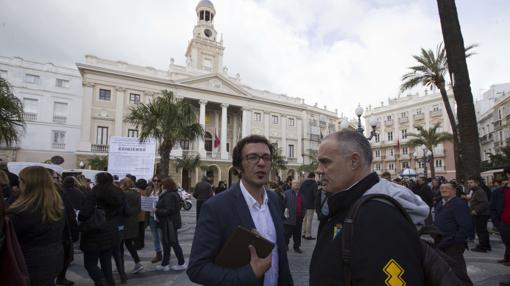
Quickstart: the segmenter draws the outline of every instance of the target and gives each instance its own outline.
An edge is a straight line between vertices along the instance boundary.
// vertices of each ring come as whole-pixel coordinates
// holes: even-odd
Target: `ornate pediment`
[[[240,96],[247,97],[251,97],[251,95],[238,84],[234,82],[219,74],[210,74],[208,75],[202,76],[184,79],[177,81],[176,83],[183,86],[214,91],[224,93]]]

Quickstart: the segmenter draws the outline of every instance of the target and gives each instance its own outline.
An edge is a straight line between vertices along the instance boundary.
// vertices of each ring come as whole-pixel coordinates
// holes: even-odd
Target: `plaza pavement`
[[[510,268],[495,262],[503,257],[504,246],[497,235],[491,235],[492,252],[486,253],[479,253],[466,251],[465,255],[468,266],[468,273],[476,286],[490,286],[499,285],[498,282],[510,280]],[[150,262],[154,255],[152,244],[151,235],[148,227],[146,233],[145,248],[138,252],[145,268],[143,271],[137,274],[130,274],[134,264],[129,254],[126,249],[125,259],[126,271],[128,274],[128,285],[146,285],[150,286],[165,285],[184,286],[197,285],[189,281],[185,271],[179,272],[172,271],[166,272],[155,271],[155,265]],[[288,253],[290,266],[295,285],[308,285],[308,269],[311,256],[316,241],[302,240],[303,254],[294,253],[291,249]],[[183,227],[179,232],[179,238],[186,260],[189,256],[195,227],[195,207],[190,211],[182,211]],[[75,260],[68,270],[67,278],[75,282],[76,286],[92,286],[94,285],[83,266],[83,256],[79,250],[75,251]],[[176,261],[172,251],[172,256],[169,264],[174,265]],[[318,223],[316,219],[313,225],[314,233],[316,233]],[[113,263],[114,275],[119,285],[118,276]],[[475,244],[470,244],[471,248]]]

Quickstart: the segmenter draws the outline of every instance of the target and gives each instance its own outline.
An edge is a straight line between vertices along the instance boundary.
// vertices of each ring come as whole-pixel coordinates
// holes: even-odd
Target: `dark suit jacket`
[[[263,279],[257,280],[249,264],[236,269],[225,268],[214,264],[214,260],[224,244],[236,227],[240,225],[251,229],[255,228],[250,212],[241,191],[239,182],[228,190],[206,201],[202,207],[193,242],[187,274],[192,282],[205,285],[241,285],[245,286],[254,285],[263,285]],[[287,258],[282,217],[282,208],[280,200],[275,192],[267,191],[269,209],[273,220],[277,235],[277,244],[279,260],[279,275],[278,286],[293,285],[293,281],[290,272]]]

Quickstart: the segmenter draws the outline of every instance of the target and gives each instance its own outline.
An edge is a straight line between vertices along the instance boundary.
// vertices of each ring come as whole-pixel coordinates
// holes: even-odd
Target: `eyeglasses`
[[[271,155],[267,154],[260,155],[258,154],[250,154],[246,156],[245,155],[245,160],[249,162],[251,164],[257,164],[260,160],[261,159],[266,163],[271,162],[272,160]]]
[[[154,183],[156,183],[160,182],[160,180],[153,180]]]

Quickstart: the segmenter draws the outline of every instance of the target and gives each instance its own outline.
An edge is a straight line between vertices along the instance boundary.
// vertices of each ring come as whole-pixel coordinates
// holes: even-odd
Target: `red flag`
[[[400,144],[399,139],[397,139],[397,143],[396,148],[398,151],[400,148]]]
[[[220,139],[216,133],[216,129],[215,131],[215,135],[214,144],[214,148],[217,148],[220,144],[221,140],[220,142]]]

